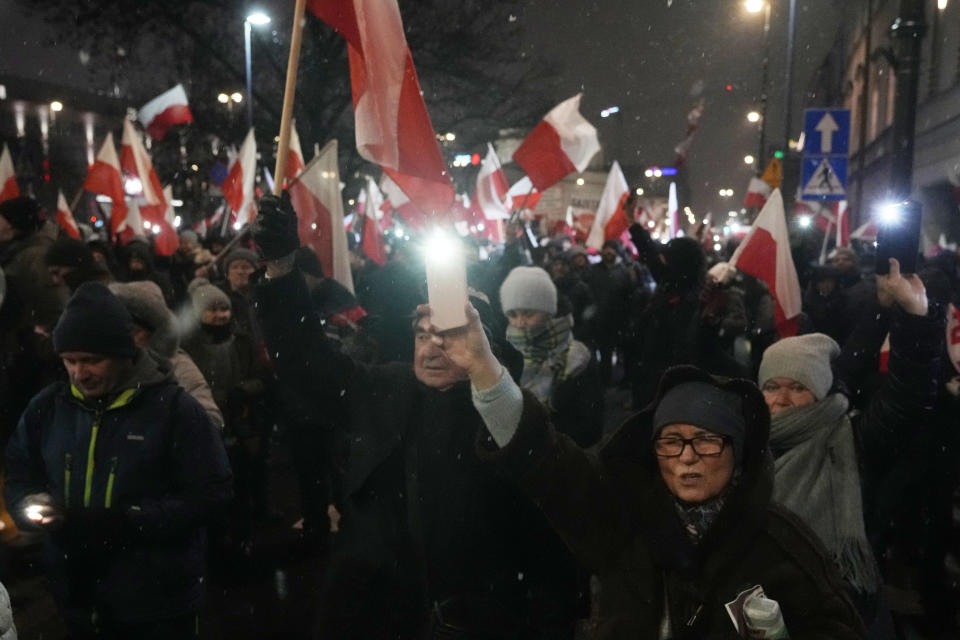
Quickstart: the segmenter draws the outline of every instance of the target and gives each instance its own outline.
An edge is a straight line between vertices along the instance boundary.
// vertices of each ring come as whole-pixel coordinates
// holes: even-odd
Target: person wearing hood
[[[137,347],[150,350],[168,361],[172,369],[172,374],[177,383],[189,393],[203,407],[211,421],[218,430],[225,426],[222,412],[214,400],[211,389],[200,370],[187,353],[181,348],[174,315],[165,304],[162,293],[157,285],[150,281],[137,281],[128,283],[111,283],[108,288],[126,307],[134,322],[133,337]]]
[[[222,267],[225,279],[216,283],[230,298],[234,324],[244,332],[253,336],[260,343],[259,334],[256,327],[252,307],[252,296],[251,277],[259,268],[259,259],[255,252],[244,248],[235,248],[224,258]]]
[[[748,380],[716,378],[692,366],[673,367],[664,374],[652,404],[626,421],[596,454],[587,453],[552,427],[547,410],[529,392],[521,390],[493,357],[475,311],[467,307],[468,327],[441,333],[429,326],[431,337],[452,361],[469,372],[473,401],[486,426],[477,439],[478,455],[488,464],[525,487],[585,568],[598,577],[599,589],[590,636],[602,640],[628,638],[688,639],[749,637],[745,622],[755,625],[760,621],[747,605],[749,600],[771,612],[776,601],[790,639],[863,638],[866,633],[837,571],[815,534],[798,518],[772,501],[773,467],[768,448],[769,414],[760,391]]]
[[[125,282],[142,281],[151,281],[157,284],[163,293],[164,299],[168,307],[175,305],[175,294],[169,275],[155,268],[153,252],[150,244],[141,238],[134,238],[121,249],[122,268],[120,280]]]
[[[839,345],[828,335],[817,333],[787,338],[773,344],[764,353],[757,378],[772,416],[770,447],[775,459],[774,498],[798,514],[822,539],[845,580],[851,585],[865,619],[874,619],[881,584],[875,553],[884,551],[877,542],[890,526],[898,496],[884,494],[890,490],[899,456],[910,447],[916,426],[932,423],[944,331],[941,307],[928,302],[925,288],[918,275],[901,275],[897,261],[891,258],[890,274],[877,276],[877,294],[884,313],[864,314],[864,322],[875,326],[882,314],[889,324],[890,354],[886,379],[863,406],[863,413],[850,413],[850,400],[841,390],[853,386],[849,378],[834,386],[833,365],[842,354]]]
[[[524,356],[524,366],[520,381],[521,386],[535,395],[539,401],[551,410],[551,417],[559,431],[568,435],[580,446],[589,447],[600,439],[603,426],[604,406],[603,390],[593,355],[585,345],[573,338],[573,316],[565,299],[558,301],[557,289],[545,270],[538,267],[515,267],[500,287],[501,307],[509,322],[506,332],[507,341]]]
[[[101,283],[84,283],[74,293],[53,332],[53,343],[70,379],[48,386],[30,401],[7,448],[5,498],[19,527],[45,533],[43,560],[56,601],[72,637],[198,638],[198,615],[203,600],[205,526],[217,516],[231,496],[231,473],[219,435],[198,403],[174,382],[165,363],[136,347],[132,339],[133,321],[123,304]]]

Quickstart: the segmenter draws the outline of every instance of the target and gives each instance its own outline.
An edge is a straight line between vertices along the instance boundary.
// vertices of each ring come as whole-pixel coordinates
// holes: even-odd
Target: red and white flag
[[[582,92],[554,107],[526,138],[513,154],[513,160],[522,167],[537,189],[542,192],[574,171],[583,172],[592,158],[601,149],[596,129],[579,113]]]
[[[331,140],[311,161],[296,179],[290,183],[288,190],[298,221],[298,234],[302,245],[310,247],[318,256],[326,276],[334,279],[350,291],[354,292],[344,220],[337,156],[337,140]]]
[[[509,188],[507,195],[507,206],[512,211],[534,211],[539,203],[542,195],[533,185],[531,179],[527,176],[525,176]]]
[[[58,197],[56,217],[57,222],[66,232],[71,237],[77,239],[81,239],[81,234],[67,202],[62,191],[58,189]]]
[[[381,178],[379,187],[385,198],[384,206],[396,211],[407,225],[417,232],[425,231],[427,226],[427,218],[421,209],[413,202],[407,196],[393,180],[385,172]]]
[[[422,211],[435,215],[445,215],[454,198],[454,189],[423,99],[412,57],[406,41],[397,0],[309,0],[308,9],[347,40],[351,73],[357,148],[360,156],[378,165]]]
[[[129,119],[124,119],[121,153],[121,167],[122,171],[135,177],[139,180],[142,186],[142,194],[146,203],[140,206],[140,213],[144,220],[152,224],[160,224],[164,219],[168,206],[161,183],[152,163],[151,158],[144,145],[140,136]]]
[[[302,150],[300,140],[295,125],[295,120],[291,124],[290,139],[288,155],[288,160],[286,168],[286,181],[289,183],[299,175],[304,169],[306,164]]]
[[[668,238],[672,239],[678,237],[680,233],[680,215],[676,182],[671,182],[669,188],[668,195],[667,218],[667,232]]]
[[[849,212],[847,200],[841,200],[837,205],[836,240],[836,247],[848,247],[850,243]]]
[[[630,224],[624,210],[624,205],[629,194],[629,187],[618,161],[614,161],[612,165],[601,196],[595,217],[587,238],[586,245],[599,250],[605,241],[611,239],[619,239],[623,232],[627,230]]]
[[[693,109],[688,113],[687,118],[688,122],[684,138],[681,142],[677,144],[674,150],[675,153],[674,166],[679,167],[685,163],[693,142],[703,114],[705,106],[705,100],[699,99]]]
[[[223,193],[227,203],[236,218],[236,226],[239,228],[251,221],[255,215],[254,191],[256,172],[256,144],[253,127],[248,133],[221,187]]]
[[[730,260],[730,265],[752,275],[765,282],[774,298],[777,327],[783,337],[796,334],[796,317],[801,311],[802,296],[796,270],[791,254],[783,201],[779,189],[775,189],[756,219],[751,229]]]
[[[490,220],[506,219],[510,217],[510,212],[504,204],[509,189],[506,178],[492,144],[488,143],[488,151],[486,156],[483,160],[477,177],[474,195],[475,204],[482,212],[485,219]]]
[[[358,221],[363,225],[360,229],[361,237],[361,247],[365,255],[379,265],[386,265],[387,257],[382,232],[376,217],[383,202],[383,196],[376,184],[370,176],[366,176],[365,185],[358,196],[357,205],[357,215],[354,220],[355,225]]]
[[[111,236],[118,233],[127,216],[127,209],[120,165],[111,132],[107,136],[83,185],[86,190],[109,197],[112,201],[112,207],[110,215],[110,222]]]
[[[138,118],[151,137],[156,140],[162,140],[170,128],[176,125],[193,122],[193,116],[189,108],[186,93],[181,83],[150,101],[139,110]]]
[[[6,144],[4,144],[0,157],[0,202],[20,196],[16,177],[12,157]]]
[[[131,202],[127,214],[119,227],[117,231],[121,245],[125,245],[136,238],[146,241],[145,225],[140,213],[140,208],[135,202]]]
[[[750,181],[744,201],[744,207],[749,208],[762,208],[766,203],[773,189],[765,181],[758,177],[752,176]]]
[[[876,242],[879,230],[877,224],[873,221],[868,221],[850,234],[850,238],[868,242]]]
[[[156,235],[154,245],[154,249],[157,254],[161,256],[172,256],[179,246],[179,236],[177,231],[175,221],[176,215],[173,203],[173,194],[171,185],[162,189],[165,206],[164,217],[157,223],[151,227]]]

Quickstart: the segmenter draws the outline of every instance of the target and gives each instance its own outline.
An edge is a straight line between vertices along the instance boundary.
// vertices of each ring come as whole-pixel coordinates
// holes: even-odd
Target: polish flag
[[[496,153],[492,145],[488,141],[488,151],[486,156],[482,161],[480,170],[477,176],[474,198],[475,204],[483,214],[484,218],[488,220],[509,219],[510,213],[504,203],[508,190],[508,184]]]
[[[0,155],[0,202],[20,196],[11,155],[6,144],[4,144],[2,152]]]
[[[410,51],[407,44],[397,0],[308,0],[309,10],[344,37],[348,44],[354,107],[357,150],[362,157],[378,165],[422,211],[435,215],[445,215],[453,201],[455,193],[426,108]]]
[[[842,199],[837,205],[836,247],[848,247],[850,243],[850,235],[848,202]]]
[[[760,177],[751,177],[744,203],[744,207],[751,208],[762,208],[769,197],[772,190],[780,188],[782,181],[782,161],[777,158],[773,158],[768,164],[763,173]]]
[[[168,186],[163,189],[163,196],[165,204],[164,216],[158,223],[153,225],[153,229],[156,234],[154,249],[157,254],[161,256],[172,256],[179,246],[179,236],[176,229],[175,221],[176,215],[174,207],[172,203],[173,199],[172,186]]]
[[[730,260],[730,265],[753,275],[766,283],[775,301],[775,311],[777,327],[783,337],[796,335],[796,317],[801,311],[801,293],[795,266],[791,255],[783,201],[779,189],[775,189],[759,214],[751,229]]]
[[[286,170],[286,181],[289,183],[299,175],[304,169],[306,164],[304,158],[299,137],[295,127],[295,120],[291,125],[288,159]]]
[[[531,212],[535,210],[540,200],[542,195],[533,185],[531,179],[527,176],[525,176],[508,189],[507,195],[508,199],[507,203],[511,211],[520,211],[527,210]]]
[[[387,258],[382,232],[377,220],[376,215],[383,203],[383,195],[371,177],[367,176],[365,186],[359,194],[357,204],[357,216],[362,219],[361,235],[362,239],[361,246],[365,255],[380,266],[386,264]]]
[[[71,237],[75,239],[81,239],[81,234],[75,220],[64,196],[62,190],[58,190],[58,197],[56,218],[57,222],[67,233]]]
[[[139,110],[138,118],[151,137],[156,140],[162,140],[170,128],[179,124],[193,122],[193,116],[189,108],[186,93],[181,83],[150,101]]]
[[[876,242],[878,234],[878,227],[876,223],[872,221],[868,221],[850,234],[850,238],[868,242]]]
[[[526,138],[513,154],[513,160],[522,167],[537,189],[542,192],[574,171],[583,172],[587,167],[591,159],[601,149],[596,130],[580,113],[579,108],[582,92],[554,107]]]
[[[407,196],[393,180],[385,172],[381,178],[379,187],[385,198],[384,206],[388,206],[400,215],[404,222],[414,230],[420,232],[425,231],[427,226],[427,218],[421,209],[413,202]]]
[[[146,201],[145,205],[141,205],[140,212],[144,220],[152,224],[159,224],[163,221],[167,208],[167,203],[161,183],[140,136],[129,119],[124,119],[121,153],[121,170],[138,178],[142,186],[142,195]]]
[[[145,226],[141,215],[139,206],[135,202],[131,202],[127,214],[119,227],[117,231],[121,245],[125,245],[134,239],[138,239],[146,241],[145,230]]]
[[[254,204],[254,191],[256,172],[256,144],[253,127],[248,133],[221,187],[228,206],[236,217],[236,224],[238,228],[251,221],[255,215]]]
[[[331,277],[350,291],[354,292],[344,220],[337,156],[337,140],[332,140],[324,146],[322,151],[313,158],[296,179],[289,184],[288,192],[298,219],[298,234],[302,245],[309,247],[317,254],[326,276]]]
[[[112,198],[112,207],[110,215],[110,222],[111,236],[118,233],[127,216],[127,208],[120,165],[111,132],[107,136],[83,185],[83,189]]]
[[[624,208],[629,192],[629,187],[618,162],[614,161],[611,168],[600,200],[599,205],[587,238],[586,246],[600,250],[605,241],[611,239],[619,239],[623,232],[627,230],[630,224]]]

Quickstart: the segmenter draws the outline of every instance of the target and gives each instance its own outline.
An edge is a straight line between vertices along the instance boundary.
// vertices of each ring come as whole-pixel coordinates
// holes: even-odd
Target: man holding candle
[[[267,278],[254,292],[260,322],[279,381],[334,427],[343,446],[343,521],[324,580],[316,633],[325,638],[421,638],[456,632],[484,638],[571,638],[577,600],[578,572],[565,548],[527,496],[488,471],[475,456],[475,436],[483,422],[472,404],[467,372],[453,363],[438,344],[428,315],[420,313],[415,321],[414,362],[367,366],[339,353],[326,337],[293,256],[299,244],[296,218],[286,199],[263,198],[253,235],[267,263]]]

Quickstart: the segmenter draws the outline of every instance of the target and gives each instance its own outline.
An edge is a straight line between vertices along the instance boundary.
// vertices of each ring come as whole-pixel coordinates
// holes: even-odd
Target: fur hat
[[[541,311],[546,313],[552,317],[557,313],[557,290],[548,273],[540,267],[525,267],[521,266],[513,269],[502,284],[500,290],[501,307],[504,313],[519,309],[525,309]]]
[[[151,332],[150,348],[167,358],[172,357],[176,351],[179,342],[174,327],[174,316],[166,305],[162,292],[158,285],[151,281],[137,281],[126,283],[111,283],[108,288],[125,306],[135,323],[143,326]]]
[[[764,351],[757,381],[761,387],[767,381],[774,378],[786,378],[794,380],[803,385],[813,393],[817,400],[823,399],[829,392],[833,382],[831,363],[840,353],[840,346],[830,337],[821,333],[813,333],[800,336],[785,338],[773,344]]]
[[[53,332],[54,351],[58,354],[71,351],[85,352],[112,357],[125,357],[132,358],[138,353],[132,337],[133,323],[132,318],[123,303],[102,283],[89,282],[81,285],[70,299]]]
[[[229,296],[218,287],[212,284],[206,278],[196,278],[188,285],[188,292],[190,296],[193,307],[198,318],[206,311],[219,307],[233,308]]]

